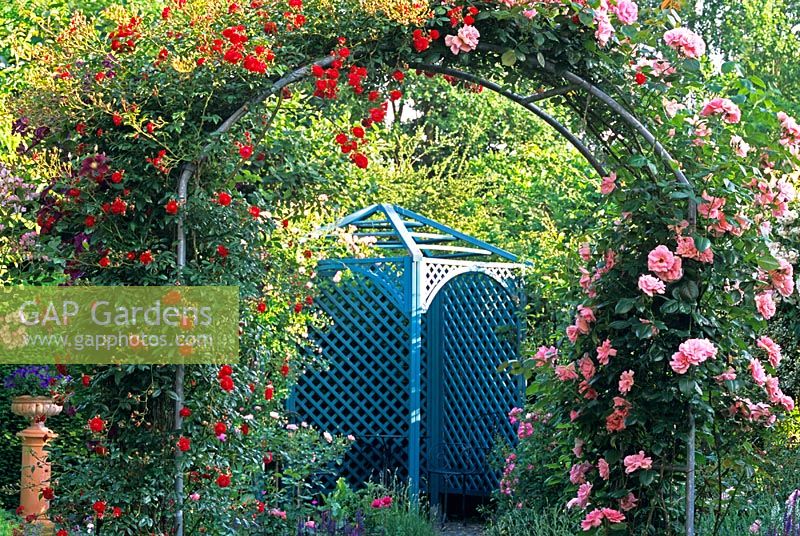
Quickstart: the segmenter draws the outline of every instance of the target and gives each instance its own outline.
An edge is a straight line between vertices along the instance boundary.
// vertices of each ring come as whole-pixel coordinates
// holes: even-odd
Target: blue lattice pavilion
[[[320,429],[357,437],[343,464],[343,475],[356,486],[388,468],[409,479],[412,493],[427,483],[434,503],[442,486],[482,497],[497,488],[498,474],[484,461],[498,439],[512,444],[516,435],[505,414],[522,400],[521,380],[497,369],[503,362],[518,357],[523,329],[521,267],[514,255],[403,208],[387,204],[377,204],[354,213],[325,229],[331,233],[346,228],[356,237],[373,241],[373,258],[326,259],[318,267],[320,286],[319,306],[331,320],[331,324],[312,333],[317,350],[330,365],[327,370],[309,371],[301,378],[288,408]]]

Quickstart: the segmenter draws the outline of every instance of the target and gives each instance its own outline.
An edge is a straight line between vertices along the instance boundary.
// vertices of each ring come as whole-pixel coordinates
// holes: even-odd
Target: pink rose
[[[608,195],[612,193],[616,188],[616,183],[617,177],[615,172],[612,172],[609,176],[603,177],[600,188],[600,192],[604,195]]]
[[[608,480],[610,476],[610,468],[608,462],[603,458],[599,458],[597,465],[599,474],[603,480]]]
[[[629,370],[621,373],[618,388],[621,394],[627,394],[632,388],[634,384],[634,371]]]
[[[675,257],[667,246],[660,245],[648,254],[648,269],[654,273],[665,272],[671,269],[675,261]]]
[[[666,44],[670,47],[674,49],[679,53],[689,58],[699,58],[705,54],[706,50],[706,45],[702,38],[692,31],[686,28],[676,28],[666,32],[663,37]]]
[[[755,382],[760,386],[764,386],[766,382],[767,378],[765,371],[762,364],[758,359],[752,358],[750,361],[749,369],[752,377]]]
[[[640,469],[647,470],[652,467],[652,458],[646,457],[644,451],[639,451],[639,453],[637,454],[626,456],[623,461],[625,468],[625,473],[630,474]]]
[[[764,291],[755,297],[756,306],[759,313],[766,320],[772,319],[776,312],[776,305],[773,298],[773,291]]]
[[[722,115],[724,121],[730,124],[737,124],[741,119],[741,112],[738,106],[729,99],[717,97],[705,103],[700,113],[701,116],[706,117],[713,115]]]
[[[642,292],[651,297],[657,294],[665,294],[666,285],[659,279],[646,273],[645,275],[641,275],[638,281],[638,287]]]
[[[594,528],[601,526],[604,518],[603,512],[599,509],[595,509],[587,514],[581,522],[581,527],[583,531],[588,531]]]
[[[617,350],[612,347],[610,339],[606,339],[600,346],[596,348],[597,353],[598,357],[598,362],[603,365],[607,365],[609,363],[610,357],[613,357],[617,355]]]
[[[769,337],[767,336],[762,336],[757,341],[757,347],[766,351],[768,355],[769,362],[775,369],[779,366],[782,356],[782,348]]]
[[[453,54],[457,55],[461,52],[466,53],[476,49],[479,42],[480,34],[478,30],[474,26],[466,25],[459,29],[457,35],[447,35],[445,38],[445,43],[450,49]]]
[[[619,0],[614,8],[614,12],[619,20],[626,25],[634,24],[638,18],[638,5],[630,0]]]

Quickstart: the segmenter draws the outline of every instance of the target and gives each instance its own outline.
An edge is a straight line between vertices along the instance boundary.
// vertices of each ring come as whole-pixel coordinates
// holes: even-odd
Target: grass
[[[537,511],[527,508],[508,511],[488,524],[484,532],[484,536],[576,536],[576,521],[570,516],[565,514],[563,509],[554,508]]]

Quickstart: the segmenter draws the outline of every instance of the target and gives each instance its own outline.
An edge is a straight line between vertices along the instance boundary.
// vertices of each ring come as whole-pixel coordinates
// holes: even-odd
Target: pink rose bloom
[[[631,492],[626,496],[619,500],[620,508],[624,511],[629,511],[633,509],[637,506],[638,500],[636,496]]]
[[[603,365],[608,365],[610,358],[617,355],[617,350],[612,347],[610,339],[606,339],[600,346],[596,348],[598,356],[598,362]]]
[[[780,398],[784,395],[780,388],[778,378],[772,377],[774,376],[767,375],[764,388],[768,396],[771,403],[776,404],[780,403]]]
[[[666,247],[668,246],[660,245],[648,254],[648,269],[654,273],[665,272],[669,271],[673,266],[675,262],[675,255]]]
[[[544,346],[539,347],[539,348],[534,356],[534,360],[536,363],[536,367],[541,367],[546,365],[555,363],[558,355],[558,350],[553,346],[548,347]]]
[[[749,528],[750,533],[752,534],[756,534],[760,532],[761,530],[761,522],[760,520],[756,520]]]
[[[587,482],[580,485],[576,497],[570,500],[566,505],[567,509],[571,509],[576,506],[582,509],[586,509],[590,503],[589,498],[593,485]]]
[[[571,363],[566,366],[560,365],[556,366],[555,370],[555,374],[557,378],[561,381],[573,381],[579,378],[575,368],[575,363]]]
[[[619,381],[619,390],[621,394],[626,394],[630,391],[634,384],[634,371],[630,370],[621,373]]]
[[[586,321],[591,323],[596,321],[596,317],[592,308],[582,305],[578,305],[578,313],[579,317],[585,319]]]
[[[708,359],[714,359],[717,354],[717,349],[712,342],[706,339],[690,339],[679,345],[679,351],[685,355],[691,364],[696,365],[700,364]]]
[[[595,9],[594,21],[597,26],[595,33],[595,37],[600,47],[605,47],[615,32],[613,25],[610,22],[607,9]]]
[[[679,374],[685,374],[689,369],[691,365],[686,355],[679,351],[674,353],[671,360],[669,364],[673,371]]]
[[[739,135],[735,135],[731,137],[730,143],[731,147],[736,155],[741,158],[745,158],[748,154],[752,147]]]
[[[611,523],[620,523],[625,520],[625,516],[620,512],[616,510],[608,508],[603,508],[602,511],[604,518],[608,520]]]
[[[581,413],[579,410],[571,410],[570,413],[570,421],[573,422],[578,418],[580,417]]]
[[[750,361],[749,369],[752,377],[755,382],[760,386],[764,386],[766,382],[767,378],[764,368],[760,361],[753,357]]]
[[[721,197],[716,197],[709,195],[705,190],[702,194],[702,197],[705,201],[698,206],[698,213],[702,216],[709,219],[720,219],[723,215],[722,210],[726,203],[726,199]]]
[[[674,282],[679,280],[683,276],[682,263],[682,259],[679,257],[674,257],[674,261],[672,265],[669,269],[665,271],[655,272],[657,276],[661,279],[666,282]]]
[[[532,423],[524,421],[520,421],[518,428],[517,433],[519,439],[524,439],[531,436],[534,430]]]
[[[774,368],[778,367],[782,357],[782,348],[769,337],[767,336],[762,336],[757,341],[757,347],[767,351],[769,362]]]
[[[609,465],[605,459],[601,457],[598,461],[597,465],[599,474],[603,480],[608,480],[610,476],[610,469]]]
[[[788,297],[794,293],[794,282],[793,267],[789,262],[784,259],[779,259],[780,268],[769,272],[770,279],[773,286],[781,296]]]
[[[594,528],[601,526],[604,516],[602,510],[596,509],[587,514],[581,522],[581,527],[583,531],[588,531]]]
[[[686,28],[676,28],[665,32],[663,37],[666,44],[670,47],[674,49],[679,53],[689,58],[700,58],[706,53],[706,45],[702,38],[692,31]]]
[[[527,10],[523,10],[522,14],[529,20],[534,18],[538,13],[536,9],[525,9]]]
[[[480,34],[478,30],[474,26],[466,25],[459,29],[457,35],[447,35],[445,38],[445,43],[450,49],[453,54],[457,55],[461,52],[466,53],[476,49],[479,42]]]
[[[665,294],[666,285],[659,279],[648,274],[639,276],[638,285],[639,289],[648,296],[652,297],[656,294]]]
[[[773,297],[773,291],[764,291],[755,297],[756,306],[758,311],[765,320],[771,319],[776,314],[776,306]]]
[[[676,253],[682,257],[691,259],[706,263],[713,263],[713,252],[711,246],[702,252],[698,251],[695,245],[694,237],[677,236],[677,244]]]
[[[571,325],[566,328],[566,334],[569,340],[574,344],[577,340],[579,334],[579,330],[577,326],[575,325]]]
[[[607,431],[612,433],[622,431],[626,429],[626,425],[625,423],[626,415],[618,411],[613,411],[606,419],[606,427]]]
[[[723,383],[725,381],[734,381],[737,377],[735,370],[730,366],[726,371],[721,374],[714,377],[715,381],[719,383]]]
[[[582,260],[587,261],[591,260],[591,251],[589,243],[582,243],[579,248],[579,254]]]
[[[623,461],[625,468],[625,473],[630,474],[640,469],[647,470],[652,467],[652,458],[646,457],[644,451],[639,451],[639,453],[637,454],[626,456]]]
[[[789,395],[784,395],[780,397],[780,403],[788,413],[794,411],[795,406],[795,402]]]
[[[722,115],[724,121],[730,124],[737,124],[741,119],[741,112],[738,106],[729,99],[717,97],[705,103],[700,113],[701,116],[706,117],[713,115]]]
[[[638,18],[638,5],[630,0],[619,0],[614,8],[614,12],[620,22],[626,25],[634,24]]]
[[[615,172],[612,172],[609,176],[603,177],[600,188],[600,192],[604,195],[608,195],[612,193],[616,188],[616,183],[617,177]]]
[[[573,465],[570,470],[570,474],[569,478],[571,483],[576,484],[582,484],[586,481],[585,476],[586,474],[593,466],[587,462],[582,462],[582,463]]]
[[[594,376],[596,371],[595,366],[591,359],[588,355],[579,360],[579,367],[581,374],[586,381],[591,380]]]
[[[597,391],[592,388],[586,380],[584,380],[579,383],[578,389],[579,393],[583,395],[585,399],[590,400],[596,399],[598,395]]]

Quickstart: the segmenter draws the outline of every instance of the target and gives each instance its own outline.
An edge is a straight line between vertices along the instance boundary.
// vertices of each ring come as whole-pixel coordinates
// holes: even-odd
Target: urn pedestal
[[[53,524],[48,518],[49,500],[42,498],[42,490],[50,486],[51,467],[45,447],[58,435],[44,425],[47,418],[58,414],[64,409],[49,397],[18,396],[11,400],[11,409],[13,413],[30,420],[30,426],[16,434],[22,441],[20,494],[20,503],[24,516],[35,515],[33,523],[42,535],[49,535],[53,533]]]

